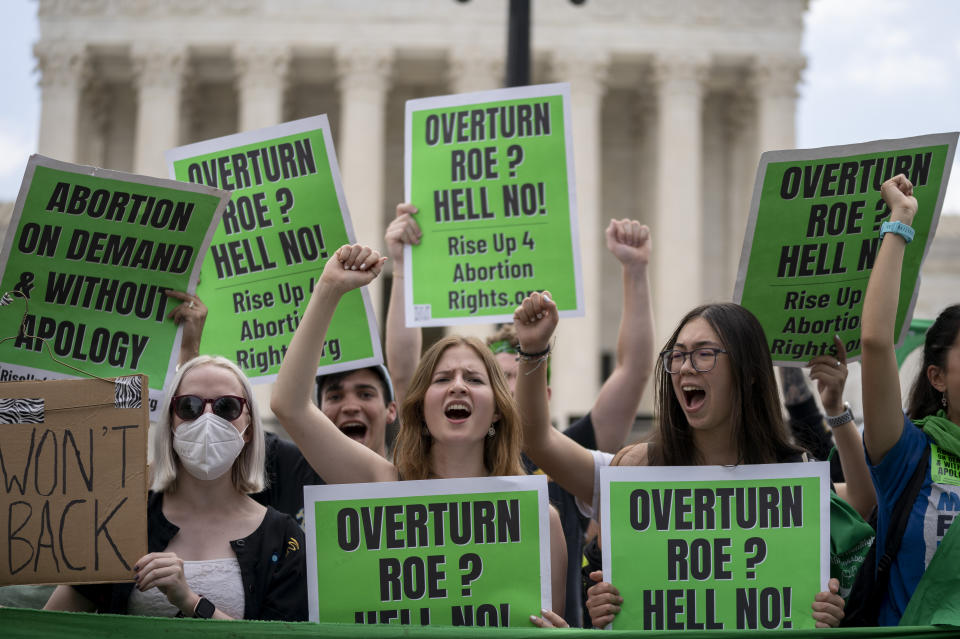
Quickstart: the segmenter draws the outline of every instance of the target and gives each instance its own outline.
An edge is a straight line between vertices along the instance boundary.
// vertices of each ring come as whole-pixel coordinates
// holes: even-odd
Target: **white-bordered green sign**
[[[194,292],[202,260],[229,195],[214,188],[72,164],[36,155],[30,157],[0,255],[0,292],[17,292],[4,300],[10,303],[0,308],[0,338],[15,337],[0,346],[0,381],[59,379],[86,375],[110,378],[140,373],[148,376],[151,415],[162,399],[165,380],[174,374],[179,355],[180,331],[166,316],[179,302],[165,295],[167,289]],[[60,363],[50,359],[44,340]]]
[[[803,365],[817,355],[834,353],[833,336],[840,335],[850,360],[859,359],[861,314],[864,294],[879,244],[879,229],[890,214],[879,192],[883,181],[902,172],[913,182],[919,208],[913,222],[916,237],[907,247],[904,259],[895,332],[900,343],[906,336],[919,289],[919,272],[936,229],[957,144],[957,132],[832,147],[767,152],[761,155],[733,299],[752,311],[763,325],[775,365]]]
[[[200,348],[201,353],[223,355],[234,360],[253,382],[272,382],[327,258],[341,245],[355,242],[327,117],[322,115],[201,142],[166,151],[171,177],[187,182],[215,185],[231,192],[232,197],[206,257],[197,293],[210,309]],[[324,374],[382,363],[382,353],[376,321],[366,288],[347,293],[337,307],[328,331],[317,373]]]
[[[818,592],[826,589],[829,572],[829,464],[819,462],[728,467],[607,467],[600,470],[604,579],[618,588],[624,602],[612,625],[616,629],[661,630],[716,630],[814,628],[810,606]]]
[[[410,100],[405,105],[405,199],[419,209],[417,220],[423,233],[421,244],[405,248],[405,305],[407,326],[434,326],[511,321],[514,309],[531,291],[550,290],[562,316],[583,316],[583,297],[576,206],[568,84],[561,83]]]
[[[529,616],[551,606],[550,551],[547,482],[544,476],[497,477],[313,486],[303,489],[307,547],[308,601],[311,621],[340,623],[463,626],[529,627]]]

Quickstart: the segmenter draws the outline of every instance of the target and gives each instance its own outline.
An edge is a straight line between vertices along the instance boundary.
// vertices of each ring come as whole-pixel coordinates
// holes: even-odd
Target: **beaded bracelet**
[[[545,350],[535,353],[530,353],[522,351],[518,345],[517,350],[517,355],[519,360],[528,362],[537,361],[537,365],[530,370],[523,373],[527,375],[531,374],[540,368],[543,363],[549,359],[549,354],[552,349],[552,344],[548,344]]]

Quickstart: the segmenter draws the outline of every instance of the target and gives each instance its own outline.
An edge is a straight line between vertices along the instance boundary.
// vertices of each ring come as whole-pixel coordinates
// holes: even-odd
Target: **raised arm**
[[[592,453],[551,426],[547,390],[547,373],[546,352],[550,349],[551,338],[559,320],[556,304],[550,298],[548,292],[530,294],[515,311],[514,324],[521,350],[515,395],[521,415],[524,450],[535,463],[558,484],[585,503],[592,503],[594,471]],[[530,356],[544,352],[543,356]]]
[[[869,280],[863,306],[861,330],[862,360],[862,385],[864,416],[864,444],[873,464],[878,464],[899,439],[903,426],[901,390],[895,352],[895,323],[901,282],[902,264],[906,243],[904,238],[894,232],[887,232],[881,241]],[[881,191],[884,200],[891,210],[890,221],[911,225],[917,210],[917,202],[913,195],[913,186],[905,176],[900,174],[883,183]]]
[[[410,328],[405,325],[404,270],[404,247],[408,244],[419,244],[422,234],[414,217],[418,210],[413,205],[403,203],[396,206],[396,217],[388,227],[385,233],[386,248],[393,265],[393,277],[387,315],[385,335],[387,365],[391,377],[398,406],[401,404],[420,357],[422,345],[422,332],[419,327]]]
[[[337,305],[344,294],[369,283],[378,275],[385,260],[375,251],[360,245],[348,245],[340,248],[327,262],[284,358],[271,396],[271,408],[315,471],[329,483],[340,483],[397,480],[396,468],[381,456],[342,433],[311,400],[317,368],[328,327]]]
[[[845,483],[835,485],[838,495],[849,503],[864,519],[868,518],[876,503],[876,495],[863,451],[863,443],[855,423],[851,415],[850,420],[832,428],[834,440],[843,470]],[[827,416],[834,417],[842,415],[846,410],[843,400],[843,391],[847,377],[846,352],[843,341],[835,335],[836,356],[824,355],[812,359],[809,364],[811,379],[817,382],[820,398]]]
[[[181,302],[166,316],[179,326],[182,326],[181,345],[178,363],[181,365],[198,356],[201,339],[206,317],[208,313],[208,309],[199,297],[180,291],[169,289],[164,291],[167,296]]]
[[[591,413],[598,449],[613,453],[620,449],[634,422],[643,392],[653,370],[654,324],[647,269],[651,250],[651,242],[649,228],[634,220],[611,220],[606,230],[607,249],[618,259],[622,266],[623,300],[618,336],[615,368],[603,385],[594,403]]]

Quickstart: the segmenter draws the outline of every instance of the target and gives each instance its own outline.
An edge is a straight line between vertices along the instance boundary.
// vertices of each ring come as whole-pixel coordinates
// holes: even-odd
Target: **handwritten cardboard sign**
[[[141,375],[108,380],[96,379],[9,382],[0,384],[0,535],[0,584],[52,584],[132,581],[133,565],[147,550],[146,497],[147,493],[146,448],[148,424],[147,378]]]

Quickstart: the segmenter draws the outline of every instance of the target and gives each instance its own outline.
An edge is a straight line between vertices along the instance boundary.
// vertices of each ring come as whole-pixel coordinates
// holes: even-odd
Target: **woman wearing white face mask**
[[[57,588],[45,608],[49,609],[163,616],[300,620],[307,619],[303,532],[292,518],[255,502],[248,495],[264,489],[264,436],[248,382],[241,370],[223,357],[200,356],[183,365],[174,380],[152,442],[152,489],[148,505],[148,554],[136,561],[136,582]]]

